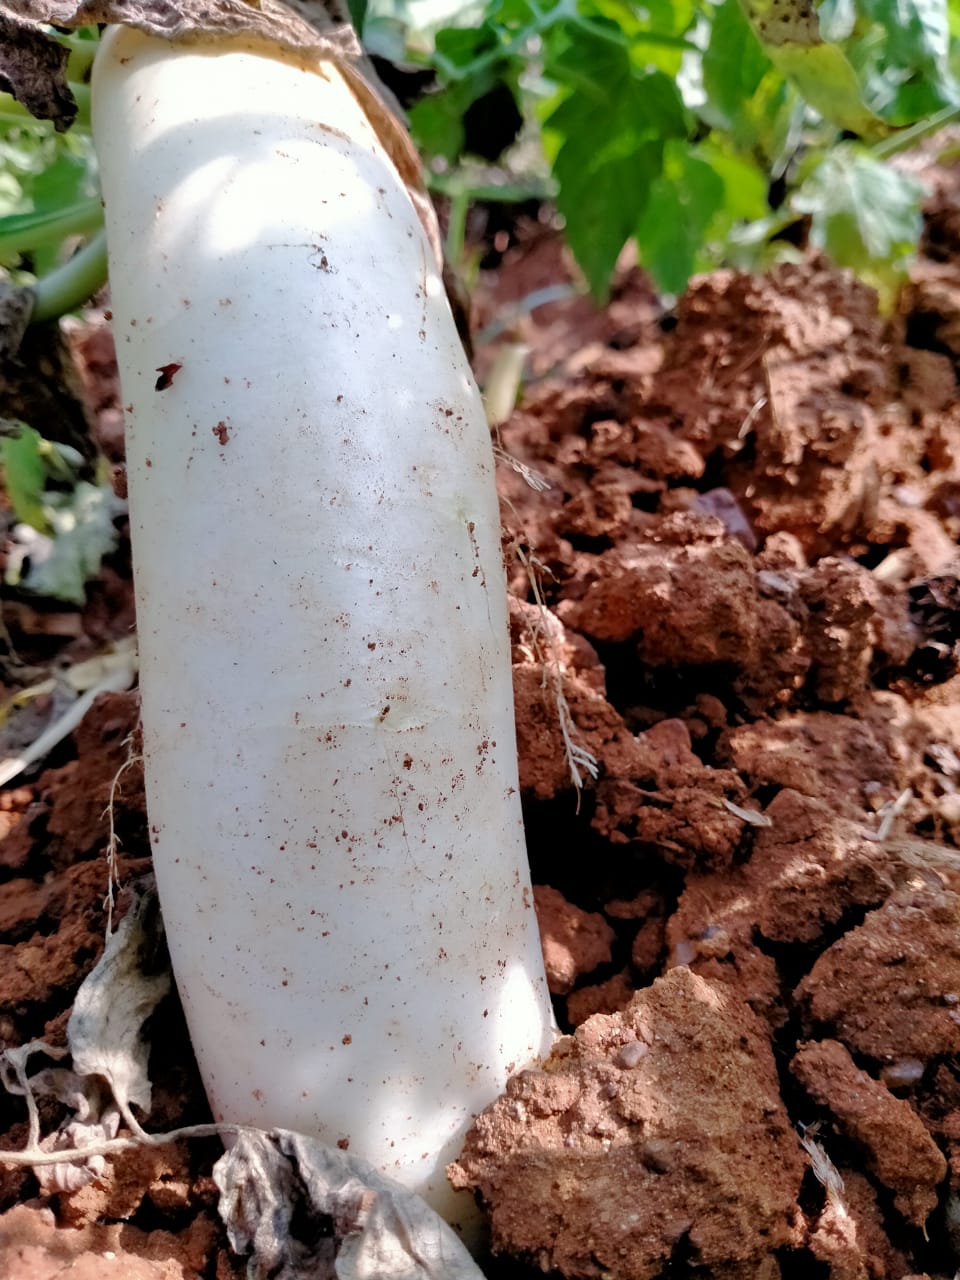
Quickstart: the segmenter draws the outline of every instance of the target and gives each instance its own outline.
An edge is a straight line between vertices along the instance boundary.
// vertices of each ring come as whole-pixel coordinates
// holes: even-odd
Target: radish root
[[[108,870],[108,884],[104,902],[107,914],[105,934],[108,939],[113,931],[113,915],[115,904],[115,891],[120,889],[117,861],[119,846],[115,823],[115,808],[120,780],[127,769],[138,763],[144,763],[142,754],[134,751],[133,746],[136,729],[124,741],[128,754],[111,781],[108,803],[103,815],[108,823],[107,866]]]

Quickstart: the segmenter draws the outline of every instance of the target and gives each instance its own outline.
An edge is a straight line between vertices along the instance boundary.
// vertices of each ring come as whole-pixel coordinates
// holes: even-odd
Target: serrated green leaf
[[[39,433],[29,426],[21,425],[18,434],[0,438],[0,461],[2,465],[4,486],[17,520],[30,525],[42,532],[49,532],[49,527],[43,501],[46,478],[46,466],[42,451],[43,440]]]
[[[661,165],[662,143],[651,140],[632,148],[629,155],[611,155],[589,164],[585,163],[582,140],[572,137],[560,150],[553,170],[559,184],[558,205],[566,220],[567,240],[595,296],[605,297],[617,258],[633,232]]]
[[[592,20],[598,18],[605,24],[610,24],[628,48],[633,65],[639,69],[655,66],[673,77],[679,72],[685,51],[691,46],[685,36],[696,15],[696,6],[688,0],[652,0],[641,5],[632,0],[581,0],[578,13],[593,26]]]
[[[523,28],[535,22],[536,16],[527,0],[492,0],[485,9],[485,18],[487,22],[495,26],[500,26],[508,28]]]
[[[688,130],[688,117],[674,79],[659,70],[637,70],[632,66],[627,48],[610,42],[580,34],[573,43],[567,43],[547,59],[547,72],[550,77],[573,90],[547,118],[545,127],[568,137],[584,128],[588,130],[589,145],[595,148],[620,137],[641,137],[655,134],[661,137],[685,136]]]
[[[619,252],[634,230],[645,205],[650,185],[660,170],[663,142],[670,137],[686,137],[689,120],[674,80],[657,69],[638,72],[631,63],[628,51],[621,45],[578,32],[577,40],[552,50],[547,60],[550,76],[573,89],[544,120],[543,133],[559,190],[558,205],[566,220],[569,243],[595,294],[604,296]]]
[[[545,47],[545,71],[548,78],[585,94],[592,100],[612,103],[620,91],[630,86],[632,71],[626,40],[615,36],[613,27],[610,39],[569,29],[565,26],[555,29]]]
[[[696,7],[688,0],[616,0],[589,0],[579,6],[579,11],[586,16],[593,12],[604,15],[621,27],[630,39],[648,32],[677,35],[688,29]]]
[[[822,249],[838,264],[851,269],[876,286],[888,303],[911,255],[916,251],[922,229],[922,204],[927,194],[923,186],[912,177],[876,159],[867,149],[849,142],[831,150],[791,198],[791,207],[797,212],[811,215],[810,243]]]
[[[636,239],[642,264],[649,270],[660,288],[671,293],[680,293],[695,270],[707,229],[725,202],[725,184],[713,167],[685,142],[674,140],[665,144],[662,170],[652,183],[644,210],[637,224]]]

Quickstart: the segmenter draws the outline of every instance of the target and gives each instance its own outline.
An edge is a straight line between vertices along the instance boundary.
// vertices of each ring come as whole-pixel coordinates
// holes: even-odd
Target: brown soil
[[[503,448],[551,482],[542,494],[503,466],[518,734],[528,838],[550,980],[564,1036],[547,1062],[512,1079],[504,1097],[479,1119],[451,1176],[481,1194],[494,1232],[490,1277],[709,1277],[713,1280],[893,1280],[910,1275],[952,1276],[960,1263],[960,399],[960,274],[949,190],[930,206],[928,249],[897,318],[881,320],[871,292],[816,258],[757,279],[724,271],[696,282],[672,313],[662,313],[640,274],[625,270],[605,310],[574,299],[518,321],[512,336],[530,344],[533,379],[502,433]],[[103,943],[107,793],[137,724],[136,695],[106,695],[40,774],[0,794],[0,1034],[6,1044],[62,1037],[71,998]],[[0,1171],[0,1274],[14,1280],[65,1274],[222,1280],[242,1273],[216,1217],[211,1144],[180,1144],[115,1160],[100,1179],[75,1192],[45,1195],[32,1173]],[[128,570],[118,555],[77,624],[50,623],[19,601],[4,617],[25,657],[78,656],[130,625]],[[175,996],[153,1019],[154,1129],[201,1119],[207,1113]],[[559,243],[542,232],[517,242],[477,294],[477,327],[533,288],[568,277]],[[121,466],[120,416],[104,325],[73,333],[102,449]],[[126,883],[149,866],[141,776],[125,771],[115,813]],[[558,673],[577,737],[600,766],[578,798],[565,757],[555,690]],[[2,1145],[21,1143],[26,1129],[18,1100],[0,1099]],[[547,617],[538,608],[516,546],[535,553]],[[824,1186],[811,1169],[816,1142],[836,1167]]]

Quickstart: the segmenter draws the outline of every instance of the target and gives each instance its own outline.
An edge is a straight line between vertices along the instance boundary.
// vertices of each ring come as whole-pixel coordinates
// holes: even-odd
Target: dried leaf
[[[55,1132],[46,1136],[39,1145],[43,1151],[80,1152],[105,1140],[115,1138],[119,1130],[121,1118],[116,1106],[112,1105],[101,1082],[65,1068],[51,1068],[32,1076],[30,1083],[36,1095],[48,1094],[57,1098],[73,1114]],[[34,1171],[42,1190],[48,1194],[74,1191],[102,1177],[106,1167],[104,1155],[93,1153],[83,1162],[65,1159],[62,1163],[37,1166]]]
[[[287,1130],[265,1132],[245,1130],[212,1172],[221,1193],[220,1208],[233,1250],[241,1255],[253,1251],[246,1274],[252,1280],[375,1280],[483,1280],[482,1274],[455,1233],[420,1197],[389,1180],[357,1157]]]
[[[70,126],[76,114],[76,105],[66,79],[67,50],[38,29],[36,23],[47,20],[35,15],[31,3],[16,5],[16,12],[5,3],[0,3],[0,80],[31,113],[41,119],[52,119],[61,132]]]
[[[158,1137],[146,1135],[130,1110],[130,1103],[149,1109],[151,1090],[147,1070],[148,1047],[142,1038],[143,1024],[171,985],[156,891],[150,878],[134,894],[134,904],[115,932],[108,937],[103,956],[81,985],[67,1029],[67,1049],[36,1041],[0,1053],[0,1081],[11,1094],[23,1096],[27,1104],[29,1133],[25,1150],[0,1153],[0,1164],[8,1157],[13,1163],[33,1163],[42,1187],[48,1192],[76,1190],[104,1173],[104,1147],[114,1141],[123,1120],[135,1136],[121,1141],[125,1148]],[[41,1138],[38,1098],[54,1098],[68,1111],[57,1129]],[[50,1066],[28,1076],[28,1059],[41,1053],[57,1061],[72,1055],[72,1068]],[[62,1151],[63,1160],[49,1159]]]
[[[66,1030],[75,1073],[105,1077],[120,1111],[126,1118],[131,1103],[148,1112],[152,1093],[147,1070],[149,1048],[141,1034],[144,1023],[170,988],[171,978],[165,951],[156,892],[152,888],[142,895],[108,940],[103,956],[79,989]]]
[[[727,810],[745,822],[756,827],[769,827],[773,825],[771,819],[757,810],[744,808],[726,798],[722,798],[722,803]]]
[[[359,58],[361,49],[345,12],[335,0],[308,6],[300,5],[300,14],[278,0],[259,0],[255,5],[241,0],[66,0],[7,0],[0,4],[0,15],[18,25],[11,35],[17,39],[33,25],[43,23],[69,28],[98,24],[126,25],[156,37],[181,41],[238,36],[280,45],[295,52],[312,52],[337,59],[344,57]],[[36,31],[32,31],[31,48],[35,40]]]

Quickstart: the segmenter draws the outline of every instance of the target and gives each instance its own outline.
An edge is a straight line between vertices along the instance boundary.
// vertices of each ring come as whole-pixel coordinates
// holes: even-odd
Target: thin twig
[[[130,733],[123,744],[128,748],[127,757],[115,774],[111,782],[108,803],[104,816],[108,818],[108,844],[107,848],[108,884],[105,901],[106,909],[106,927],[105,932],[108,939],[112,932],[112,924],[115,901],[114,890],[120,886],[117,870],[117,857],[119,845],[115,825],[115,804],[119,782],[124,772],[134,764],[143,761],[143,756],[132,751],[134,734]]]
[[[598,761],[589,750],[575,741],[576,726],[566,698],[563,686],[563,666],[559,653],[559,646],[544,622],[540,630],[546,637],[546,653],[548,660],[543,663],[544,683],[552,677],[559,726],[568,768],[577,796],[577,809],[578,813],[582,792],[584,771],[596,780],[599,770]],[[519,545],[515,545],[515,553],[526,571],[534,599],[540,614],[541,621],[545,621],[548,611],[542,594],[538,572],[543,566],[535,556],[526,554]],[[538,642],[540,636],[534,636],[534,643]]]

